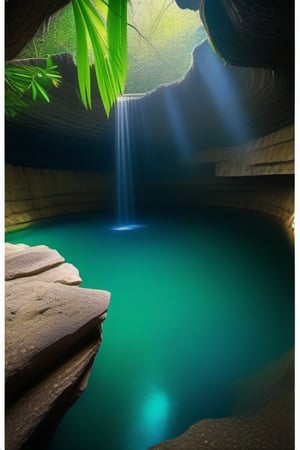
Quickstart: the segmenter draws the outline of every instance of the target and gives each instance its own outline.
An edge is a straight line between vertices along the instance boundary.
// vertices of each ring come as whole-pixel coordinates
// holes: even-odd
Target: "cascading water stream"
[[[116,231],[127,231],[139,228],[142,226],[135,223],[135,206],[134,195],[133,172],[131,155],[132,145],[130,124],[130,103],[133,99],[129,96],[122,96],[117,99],[116,105],[115,128],[115,149],[116,171],[116,201],[117,225],[112,228]]]

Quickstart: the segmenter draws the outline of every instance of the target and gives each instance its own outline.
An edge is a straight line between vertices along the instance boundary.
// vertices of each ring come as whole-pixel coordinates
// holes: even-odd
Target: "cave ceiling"
[[[213,147],[225,139],[225,144],[232,145],[233,141],[226,141],[226,135],[220,121],[220,110],[217,106],[215,97],[207,92],[207,83],[201,71],[206,70],[210,63],[206,56],[210,53],[219,60],[230,79],[235,92],[223,108],[223,115],[242,106],[245,113],[245,121],[249,132],[245,139],[265,134],[289,124],[293,123],[294,47],[294,2],[275,0],[271,3],[263,0],[221,0],[217,2],[208,1],[176,0],[179,8],[199,9],[199,16],[205,27],[211,46],[208,41],[200,43],[193,56],[193,63],[182,80],[158,88],[144,95],[152,106],[149,110],[149,120],[152,124],[152,133],[156,135],[157,140],[165,141],[166,137],[155,125],[156,107],[163,110],[160,103],[169,91],[174,95],[185,120],[188,132],[193,136],[194,142],[199,135],[198,147]],[[92,111],[85,110],[81,103],[78,93],[76,67],[71,56],[67,54],[61,54],[53,57],[63,76],[61,87],[50,92],[51,103],[35,102],[29,110],[9,121],[10,128],[20,126],[55,133],[59,135],[84,137],[101,141],[110,139],[113,132],[113,120],[107,119],[95,88],[94,90]],[[25,2],[13,0],[6,3],[6,62],[12,61],[31,38],[44,20],[67,3],[67,0],[29,0]],[[217,96],[219,88],[216,84],[215,89]],[[36,59],[31,64],[39,64]]]

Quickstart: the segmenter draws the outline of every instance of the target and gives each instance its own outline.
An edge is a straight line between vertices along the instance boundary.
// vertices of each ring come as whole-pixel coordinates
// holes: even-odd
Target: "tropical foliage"
[[[5,92],[6,96],[5,107],[5,112],[8,117],[13,117],[25,109],[29,109],[29,103],[31,99],[35,101],[39,98],[49,103],[50,99],[49,95],[47,91],[51,85],[57,87],[61,80],[61,76],[57,70],[57,66],[53,64],[52,59],[47,56],[44,68],[37,66],[20,64],[16,65],[8,65],[5,69]]]
[[[96,79],[99,92],[105,110],[108,117],[111,108],[117,97],[124,92],[127,69],[127,0],[71,0],[74,13],[77,45],[76,52],[79,90],[83,105],[89,110],[92,106],[92,100],[90,66],[90,61],[94,61]],[[34,66],[8,66],[6,70],[6,111],[8,115],[13,116],[28,106],[26,100],[27,92],[31,91],[33,100],[40,98],[46,101],[51,101],[47,91],[47,81],[54,81],[54,68],[49,66],[48,61],[46,69],[40,69]],[[44,24],[37,36],[31,43],[31,54],[23,53],[22,57],[44,57],[39,48],[47,29],[51,22],[51,17],[49,24]],[[59,76],[57,71],[55,80],[58,81]],[[59,11],[57,18],[61,15]]]
[[[94,56],[95,71],[99,92],[107,115],[109,115],[111,107],[118,96],[123,93],[125,84],[127,68],[127,0],[99,0],[96,2],[97,10],[89,0],[72,0],[75,19],[77,39],[77,56],[78,78],[81,99],[86,109],[91,108],[91,87],[89,57],[89,47],[92,51]]]
[[[126,93],[146,92],[161,84],[173,82],[183,77],[192,62],[192,53],[194,48],[206,38],[205,30],[199,18],[199,11],[183,10],[179,8],[174,0],[132,0],[128,5],[128,75],[126,85]]]
[[[43,25],[33,39],[20,54],[19,58],[43,58],[50,54],[65,52],[71,53],[77,59],[80,96],[86,108],[91,108],[91,97],[90,65],[94,64],[97,81],[104,107],[108,115],[114,100],[124,89],[127,60],[127,38],[128,40],[128,74],[126,80],[126,93],[132,93],[149,91],[161,83],[169,83],[182,77],[191,63],[191,56],[193,48],[206,37],[205,30],[200,24],[198,12],[179,9],[174,0],[73,0],[70,4],[50,17]]]

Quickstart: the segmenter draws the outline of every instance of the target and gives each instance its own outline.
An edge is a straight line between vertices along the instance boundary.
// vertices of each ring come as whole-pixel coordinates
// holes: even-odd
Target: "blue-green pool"
[[[292,347],[294,338],[294,281],[293,252],[286,236],[280,227],[267,219],[229,210],[207,208],[198,210],[154,211],[139,218],[146,227],[128,232],[111,231],[112,219],[103,215],[81,215],[48,222],[29,229],[7,234],[6,240],[13,243],[44,244],[57,249],[67,260],[78,267],[85,287],[105,289],[112,292],[111,304],[103,330],[103,342],[95,362],[87,390],[65,416],[55,434],[50,446],[50,450],[143,450],[156,442],[179,435],[194,422],[203,418],[227,416],[231,414],[233,401],[230,388],[235,380],[253,373]]]

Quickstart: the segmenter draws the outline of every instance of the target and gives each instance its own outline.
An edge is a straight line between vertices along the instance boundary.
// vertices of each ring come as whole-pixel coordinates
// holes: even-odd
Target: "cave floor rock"
[[[44,246],[29,247],[23,244],[14,245],[5,243],[5,267],[6,271],[5,294],[5,330],[6,334],[5,343],[5,422],[6,450],[16,450],[20,448],[43,448],[44,442],[65,412],[85,389],[94,359],[102,340],[102,323],[105,319],[110,299],[110,292],[76,287],[81,281],[78,270],[64,259],[57,251]]]

